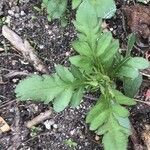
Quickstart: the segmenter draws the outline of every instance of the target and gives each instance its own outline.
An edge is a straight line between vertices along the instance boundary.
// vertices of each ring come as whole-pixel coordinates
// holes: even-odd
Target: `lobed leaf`
[[[51,75],[52,76],[46,75],[40,76],[36,75],[32,75],[32,76],[25,79],[20,82],[17,86],[15,90],[16,95],[18,99],[23,101],[24,100],[38,100],[42,101],[47,104],[52,101],[53,102],[54,110],[58,112],[63,110],[68,106],[71,101],[72,103],[72,105],[75,106],[79,104],[81,100],[81,98],[83,94],[83,90],[84,88],[82,82],[83,84],[83,79],[81,83],[80,79],[77,80],[67,68],[57,64],[56,69],[57,74]],[[81,87],[82,85],[82,90],[80,89]],[[73,83],[77,82],[76,83],[76,84]]]
[[[73,94],[73,90],[71,86],[70,88],[66,89],[60,94],[57,96],[53,102],[53,106],[55,111],[58,112],[62,111],[63,110],[68,106],[70,101],[71,101],[71,98]]]
[[[134,105],[137,103],[134,101],[135,100],[124,95],[120,92],[117,90],[113,90],[113,92],[116,102],[120,103],[118,104],[129,105]]]
[[[139,73],[138,77],[132,79],[130,78],[124,78],[123,81],[123,86],[125,94],[126,95],[132,98],[136,95],[141,85],[142,81],[142,75],[140,74]]]
[[[134,57],[132,58],[131,58],[127,61],[125,65],[130,66],[133,68],[141,69],[145,69],[149,67],[150,65],[150,63],[148,62],[149,61],[141,57]]]
[[[80,87],[82,88],[77,89],[72,96],[70,103],[70,106],[74,108],[78,106],[80,103],[82,99],[84,92],[84,88]]]
[[[80,4],[82,1],[83,0],[72,0],[72,9],[76,9]]]

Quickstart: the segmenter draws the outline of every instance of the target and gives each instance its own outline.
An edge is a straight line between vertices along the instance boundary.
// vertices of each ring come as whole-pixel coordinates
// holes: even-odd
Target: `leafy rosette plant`
[[[46,8],[47,12],[48,16],[47,14],[48,21],[50,21],[56,19],[60,19],[62,26],[65,26],[67,23],[65,16],[65,11],[66,13],[67,9],[68,0],[43,0],[42,3],[42,7],[45,8]],[[107,2],[104,1],[106,0],[97,0],[91,1],[93,0],[88,0],[94,7],[98,14],[98,17],[105,18],[111,18],[114,14],[116,11],[116,6],[114,0],[107,0]],[[79,6],[84,0],[73,0],[71,1],[72,7],[72,9],[77,9]]]
[[[102,144],[103,142],[105,150],[126,150],[127,148],[128,138],[131,133],[131,129],[130,122],[128,118],[130,113],[125,106],[135,105],[136,103],[132,96],[137,92],[142,80],[139,70],[147,68],[149,66],[149,62],[143,58],[139,57],[131,57],[130,52],[134,43],[134,37],[133,35],[129,37],[127,53],[124,57],[119,53],[119,41],[113,38],[111,32],[103,32],[100,27],[100,23],[98,14],[91,2],[87,0],[84,0],[80,5],[77,11],[76,18],[74,22],[75,27],[78,32],[77,39],[72,44],[73,48],[78,54],[69,58],[71,65],[70,67],[65,67],[61,65],[56,65],[56,73],[51,75],[45,75],[41,76],[37,75],[33,75],[21,81],[17,86],[15,91],[16,95],[19,100],[33,100],[42,101],[47,104],[51,102],[55,111],[59,112],[70,106],[74,108],[80,104],[85,91],[96,91],[101,93],[100,97],[97,99],[97,103],[91,109],[87,115],[86,122],[89,123],[90,129],[94,131],[99,135],[103,135]],[[118,79],[123,81],[124,86],[124,90],[130,97],[126,96],[121,92],[116,89],[116,82]],[[135,88],[137,84],[138,88]]]

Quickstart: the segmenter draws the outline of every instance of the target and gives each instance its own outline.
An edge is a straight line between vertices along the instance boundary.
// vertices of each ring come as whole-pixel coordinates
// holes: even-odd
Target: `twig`
[[[144,72],[140,72],[142,75],[147,77],[150,78],[150,74]]]
[[[19,75],[21,76],[24,75],[22,76],[27,76],[31,74],[23,71],[11,71],[11,72],[5,75],[3,75],[7,78],[9,78],[14,77]]]
[[[10,104],[16,101],[17,100],[12,100],[10,101],[9,101],[4,104],[0,105],[0,109],[3,109],[1,108],[5,107]]]
[[[30,121],[28,121],[26,125],[28,127],[26,128],[31,128],[31,127],[36,125],[42,122],[47,119],[49,119],[52,112],[52,110],[49,110],[47,111],[43,113],[42,113],[34,118]]]
[[[84,94],[84,98],[90,99],[91,100],[96,101],[98,98],[93,97],[85,95]]]
[[[137,134],[133,126],[132,127],[131,126],[132,130],[131,140],[133,144],[134,150],[143,150],[142,146],[139,141]]]
[[[17,106],[15,108],[16,115],[15,113],[15,116],[14,120],[15,118],[14,127],[12,127],[12,132],[14,132],[13,139],[12,137],[13,144],[7,149],[10,150],[14,150],[18,149],[19,145],[20,147],[21,141],[21,137],[20,139],[21,134],[20,125],[19,127],[20,117],[20,112]]]
[[[36,70],[37,70],[43,73],[48,73],[48,70],[47,69],[42,62],[37,56],[34,49],[27,40],[24,40],[24,41],[13,31],[5,25],[2,28],[2,34],[18,51],[22,53],[25,58],[30,62],[32,63]]]
[[[135,99],[134,98],[135,101],[146,104],[149,106],[150,106],[150,102],[143,101]]]

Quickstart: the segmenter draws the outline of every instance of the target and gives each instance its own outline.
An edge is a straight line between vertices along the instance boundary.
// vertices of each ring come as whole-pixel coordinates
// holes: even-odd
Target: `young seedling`
[[[17,86],[15,90],[17,98],[22,101],[31,100],[42,101],[46,104],[51,102],[55,111],[58,112],[62,111],[69,106],[74,108],[79,105],[86,90],[87,91],[96,91],[101,93],[100,97],[97,100],[97,102],[94,107],[92,107],[86,118],[86,123],[88,123],[90,127],[90,130],[95,131],[99,135],[103,135],[102,144],[103,142],[105,150],[126,150],[127,148],[128,138],[131,133],[131,129],[130,122],[128,118],[130,114],[126,107],[123,106],[128,104],[128,106],[136,104],[135,100],[126,96],[121,92],[117,88],[116,82],[119,78],[125,85],[126,80],[134,81],[139,75],[139,70],[149,67],[149,62],[143,58],[139,57],[131,57],[129,52],[133,46],[128,45],[128,50],[126,56],[124,58],[119,52],[119,41],[113,38],[111,32],[102,32],[98,15],[94,7],[89,0],[84,0],[80,5],[77,11],[76,18],[74,25],[78,33],[77,39],[72,43],[73,48],[78,54],[69,58],[71,65],[70,67],[65,67],[61,65],[56,65],[56,73],[51,75],[33,75],[21,81]],[[129,91],[125,87],[125,91]]]

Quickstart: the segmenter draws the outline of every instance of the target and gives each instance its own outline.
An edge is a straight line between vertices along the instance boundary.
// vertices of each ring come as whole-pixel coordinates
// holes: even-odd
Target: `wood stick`
[[[28,127],[26,128],[31,128],[31,127],[36,125],[42,122],[47,119],[49,119],[52,112],[52,110],[49,110],[47,111],[43,113],[42,113],[34,118],[30,121],[28,121],[26,125]]]
[[[27,40],[25,40],[23,41],[20,36],[19,36],[13,31],[5,25],[2,28],[2,34],[16,49],[23,54],[24,58],[28,60],[28,61],[32,63],[36,70],[37,70],[43,73],[48,73],[48,70],[47,69],[42,62],[37,56],[34,49]]]

